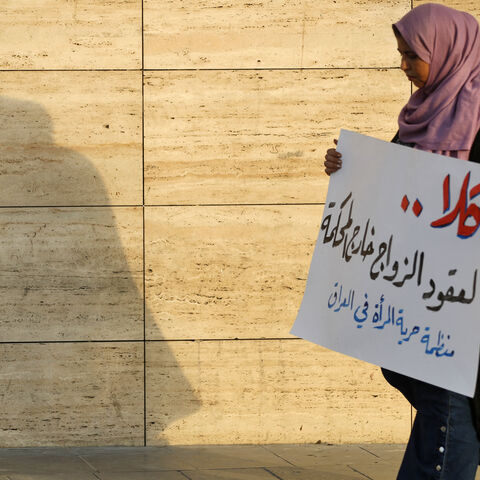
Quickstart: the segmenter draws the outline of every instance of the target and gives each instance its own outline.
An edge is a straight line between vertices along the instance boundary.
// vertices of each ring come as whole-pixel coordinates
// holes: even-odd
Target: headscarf
[[[412,95],[399,116],[399,134],[401,142],[412,143],[422,150],[451,151],[470,150],[480,126],[480,34],[478,21],[470,14],[437,4],[427,3],[416,7],[404,16],[395,26],[405,41],[422,60],[430,65],[430,71],[426,84]]]

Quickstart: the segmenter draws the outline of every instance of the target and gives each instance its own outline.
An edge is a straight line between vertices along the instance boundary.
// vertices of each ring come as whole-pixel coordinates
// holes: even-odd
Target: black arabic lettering
[[[352,193],[350,192],[340,205],[340,210],[338,214],[337,225],[333,227],[331,231],[329,231],[331,220],[331,214],[326,216],[322,222],[321,226],[321,230],[325,232],[323,242],[324,244],[329,243],[334,239],[334,244],[337,240],[337,237],[341,222],[342,217],[343,209],[352,197]],[[328,204],[328,208],[333,208],[336,204],[334,201]],[[350,223],[351,221],[351,217],[353,201],[350,207]],[[341,229],[342,237],[343,238],[345,227]]]
[[[355,247],[353,243],[354,241],[361,229],[359,225],[355,226],[353,231],[352,238],[347,241],[348,237],[349,236],[346,237],[344,245],[343,257],[347,263],[349,262],[354,254],[357,253],[361,245],[361,243],[360,242],[358,247],[354,248]],[[349,252],[350,250],[351,248],[351,252]]]
[[[408,280],[409,280],[415,276],[417,270],[417,266],[418,250],[417,250],[414,255],[413,265],[411,273],[405,275],[401,281],[399,281],[393,282],[393,285],[397,287],[402,287],[407,279]],[[405,265],[408,265],[408,257],[406,257],[404,261]],[[423,264],[423,257],[421,257],[421,261]]]
[[[338,223],[336,228],[332,246],[335,248],[341,244],[344,241],[345,237],[345,231],[349,229],[351,226],[353,221],[352,218],[353,200],[351,201],[349,210],[348,219],[347,223],[339,230],[338,229]],[[345,200],[340,207],[343,209],[345,202]],[[337,238],[338,233],[340,230],[340,236]],[[340,214],[339,218],[339,220],[341,216]]]
[[[435,292],[436,285],[433,279],[430,279],[429,283],[431,287],[431,290],[427,292],[424,292],[422,296],[423,299],[428,299],[432,297]]]
[[[390,245],[385,242],[381,242],[383,243],[380,243],[377,256],[373,262],[370,269],[370,277],[373,281],[377,278],[380,273],[380,271],[383,271],[385,267],[385,263],[381,261],[380,265],[379,270],[374,269],[379,261],[380,262],[387,253],[388,256],[388,245]]]
[[[365,227],[364,233],[361,245],[361,255],[363,259],[364,262],[366,257],[372,255],[374,252],[373,241],[370,240],[367,246],[367,237],[369,230],[370,219],[368,219],[366,224]],[[370,230],[370,235],[371,233],[372,237],[375,235],[375,228],[372,226]]]
[[[439,291],[437,295],[438,304],[433,306],[432,305],[425,307],[429,310],[434,311],[439,311],[443,306],[445,302],[468,304],[472,303],[475,297],[476,293],[477,269],[476,269],[473,276],[472,295],[469,299],[465,297],[465,289],[461,289],[459,294],[455,296],[454,286],[449,286],[446,292]],[[430,298],[433,294],[435,285],[432,279],[430,283],[433,287],[431,292],[424,293],[422,297],[426,299]],[[456,270],[452,270],[449,272],[456,272]],[[455,273],[451,273],[452,276]]]

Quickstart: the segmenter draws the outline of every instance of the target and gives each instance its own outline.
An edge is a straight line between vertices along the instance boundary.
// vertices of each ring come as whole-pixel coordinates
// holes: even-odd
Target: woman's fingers
[[[334,149],[329,149],[325,156],[325,160],[324,164],[325,168],[325,173],[328,175],[340,169],[342,165],[341,154]]]
[[[325,173],[328,175],[337,171],[341,168],[341,165],[336,164],[338,163],[333,163],[325,161],[324,163],[325,167]]]
[[[328,149],[326,154],[325,157],[327,160],[327,157],[336,158],[341,158],[342,154],[335,149],[333,148],[329,149]]]
[[[331,148],[327,150],[324,163],[325,169],[325,173],[328,175],[335,172],[340,169],[342,165],[341,154],[335,148]],[[337,144],[337,140],[335,138],[333,143]]]

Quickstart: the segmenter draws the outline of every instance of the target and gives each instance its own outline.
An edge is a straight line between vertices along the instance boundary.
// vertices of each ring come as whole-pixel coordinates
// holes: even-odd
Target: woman
[[[462,159],[480,162],[480,34],[478,22],[471,15],[437,4],[424,4],[412,10],[393,26],[401,58],[401,68],[409,79],[418,89],[411,97],[399,115],[399,130],[392,141],[415,148]],[[480,390],[477,382],[477,392],[473,401],[465,396],[383,369],[383,374],[389,383],[401,391],[417,411],[416,417],[397,480],[439,479],[444,480],[473,480],[479,463],[480,401]],[[330,175],[342,167],[341,154],[332,148],[328,150],[325,159],[325,172]]]

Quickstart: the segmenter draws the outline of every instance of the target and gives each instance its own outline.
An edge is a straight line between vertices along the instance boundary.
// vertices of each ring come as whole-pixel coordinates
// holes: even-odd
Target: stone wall
[[[323,349],[288,335],[302,296],[329,182],[322,169],[324,153],[343,127],[388,140],[396,132],[396,116],[410,94],[410,85],[398,68],[399,60],[390,24],[411,9],[411,0],[269,0],[265,1],[163,0],[3,0],[0,9],[0,410],[0,446],[208,444],[318,442],[405,442],[411,423],[411,408],[383,379],[378,368]],[[480,16],[477,0],[447,2]]]

